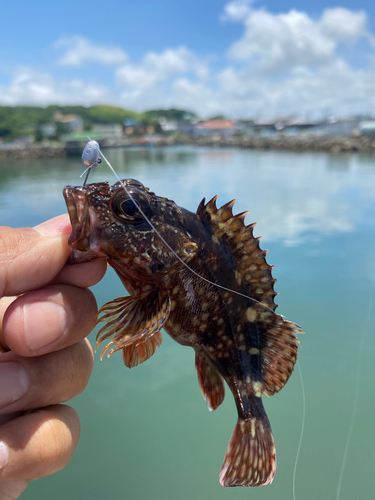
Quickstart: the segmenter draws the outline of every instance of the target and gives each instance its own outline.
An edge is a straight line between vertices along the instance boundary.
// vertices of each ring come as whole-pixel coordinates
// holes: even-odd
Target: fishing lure
[[[83,186],[85,186],[87,182],[91,170],[103,162],[100,156],[100,148],[98,143],[94,140],[90,140],[86,145],[83,151],[82,157],[82,161],[87,167],[80,177],[81,177],[87,172],[84,182]]]

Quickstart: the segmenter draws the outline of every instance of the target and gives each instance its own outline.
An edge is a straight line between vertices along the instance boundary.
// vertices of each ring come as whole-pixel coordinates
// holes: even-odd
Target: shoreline
[[[65,145],[61,143],[56,143],[54,144],[36,144],[8,147],[10,148],[0,148],[0,162],[10,160],[27,159],[50,158],[63,158],[66,156]]]
[[[199,138],[182,142],[186,144],[205,146],[228,147],[237,147],[254,149],[259,150],[273,150],[303,152],[319,152],[342,153],[354,152],[355,153],[371,153],[375,154],[375,137],[364,136],[354,137],[350,137],[338,136],[334,137],[324,136],[277,136],[279,137],[257,138],[236,137],[231,139],[226,139],[215,137]]]
[[[352,137],[306,136],[283,136],[263,138],[255,138],[237,137],[226,139],[219,136],[195,138],[163,138],[159,137],[157,141],[151,141],[129,140],[116,143],[104,141],[101,147],[124,147],[145,145],[151,147],[157,147],[179,145],[188,145],[222,147],[237,147],[261,150],[277,150],[303,152],[358,153],[370,153],[375,154],[375,137],[367,136]],[[62,143],[44,144],[33,144],[26,146],[17,146],[6,148],[0,148],[0,161],[18,159],[63,158],[72,154],[80,154],[86,143],[81,142],[73,146]]]

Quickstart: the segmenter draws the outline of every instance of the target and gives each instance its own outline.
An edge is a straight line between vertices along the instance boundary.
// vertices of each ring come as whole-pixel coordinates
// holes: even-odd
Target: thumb
[[[0,297],[20,294],[30,290],[39,288],[47,284],[55,277],[65,264],[69,257],[70,251],[67,241],[72,228],[67,215],[62,215],[37,226],[33,229],[29,228],[14,229],[7,227],[0,227]]]

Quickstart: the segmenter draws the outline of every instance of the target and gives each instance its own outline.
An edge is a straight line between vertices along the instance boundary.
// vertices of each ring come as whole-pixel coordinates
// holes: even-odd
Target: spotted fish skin
[[[131,201],[119,182],[113,186],[103,183],[74,188],[66,187],[64,192],[73,228],[69,242],[73,252],[105,255],[131,296],[109,302],[101,310],[99,320],[106,323],[98,335],[98,344],[107,339],[111,340],[103,352],[109,351],[109,355],[121,349],[126,366],[132,367],[148,359],[162,343],[161,327],[179,344],[195,348],[199,386],[211,412],[220,405],[225,396],[224,379],[234,396],[238,413],[238,420],[228,446],[219,479],[223,486],[258,486],[272,482],[276,469],[276,452],[270,424],[262,403],[262,394],[272,395],[280,391],[292,373],[297,356],[299,342],[295,335],[302,332],[298,325],[284,320],[275,310],[272,267],[267,264],[264,251],[259,248],[259,239],[253,236],[254,224],[244,226],[245,213],[233,215],[234,200],[218,209],[215,197],[206,204],[203,199],[195,214],[179,207],[172,201],[157,196],[137,181],[130,179],[122,181],[132,196]],[[144,214],[168,244],[168,248],[145,219]]]

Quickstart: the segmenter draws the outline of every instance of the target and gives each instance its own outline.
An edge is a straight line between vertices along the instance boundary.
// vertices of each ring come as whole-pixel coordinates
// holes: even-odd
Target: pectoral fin
[[[160,347],[162,340],[162,335],[160,331],[143,342],[136,344],[132,344],[123,348],[122,352],[124,364],[129,368],[136,366],[144,362],[154,354],[156,347]]]
[[[170,310],[170,299],[163,289],[159,288],[155,290],[148,290],[138,295],[132,295],[128,297],[116,299],[104,305],[99,311],[97,323],[102,322],[106,323],[97,334],[96,349],[105,339],[112,339],[104,349],[101,355],[101,359],[109,348],[108,357],[118,350],[124,349],[123,356],[126,366],[131,367],[143,362],[151,356],[162,341],[160,332],[168,318]],[[160,336],[154,338],[158,333]]]
[[[195,364],[197,372],[200,389],[210,411],[214,411],[222,402],[224,400],[225,392],[223,379],[217,370],[202,356],[196,353]]]

